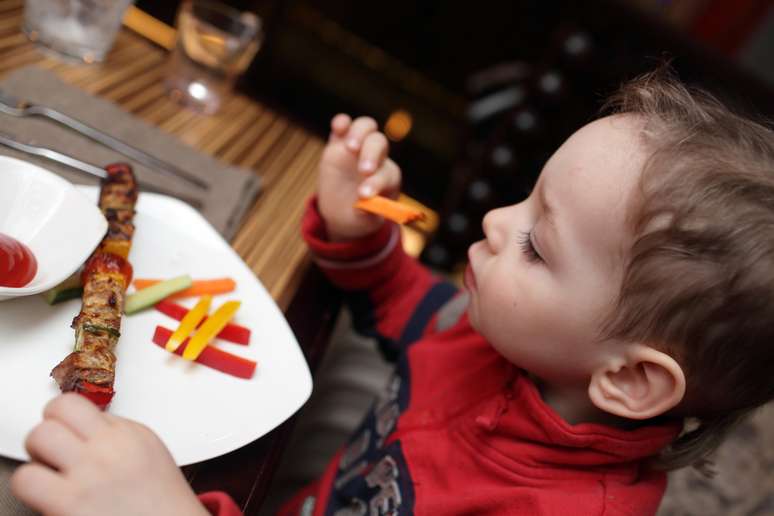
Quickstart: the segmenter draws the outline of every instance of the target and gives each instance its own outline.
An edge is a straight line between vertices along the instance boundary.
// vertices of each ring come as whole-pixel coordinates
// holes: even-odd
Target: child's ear
[[[611,360],[593,373],[588,390],[591,401],[600,409],[612,414],[629,419],[643,420],[663,414],[677,405],[682,400],[685,393],[685,378],[682,368],[671,356],[648,346],[636,344],[629,347],[624,355]]]

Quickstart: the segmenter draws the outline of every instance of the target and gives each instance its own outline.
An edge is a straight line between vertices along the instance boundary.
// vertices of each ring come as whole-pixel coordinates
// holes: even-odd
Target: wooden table
[[[305,200],[314,190],[316,165],[324,145],[322,140],[266,106],[239,94],[228,96],[221,112],[214,116],[205,116],[183,108],[166,97],[162,81],[166,51],[124,28],[104,63],[95,65],[67,64],[45,55],[20,32],[23,13],[23,0],[0,0],[0,78],[20,67],[34,65],[53,71],[65,81],[99,97],[112,101],[127,111],[177,137],[184,142],[226,162],[255,170],[262,178],[262,190],[231,244],[264,285],[286,315],[312,368],[317,364],[326,344],[335,313],[335,296],[310,263],[306,248],[299,235],[299,223]],[[267,435],[232,453],[182,469],[197,492],[216,489],[227,491],[247,514],[257,513],[292,427],[292,419]],[[244,407],[245,410],[261,410],[257,407]]]

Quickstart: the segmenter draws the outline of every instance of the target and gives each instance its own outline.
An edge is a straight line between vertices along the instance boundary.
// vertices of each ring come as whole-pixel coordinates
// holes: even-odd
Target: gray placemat
[[[230,166],[184,144],[171,135],[160,130],[124,111],[114,104],[95,97],[71,85],[65,83],[52,72],[32,66],[18,70],[0,82],[2,91],[20,99],[49,106],[187,171],[211,185],[208,191],[199,190],[172,176],[161,174],[50,120],[34,117],[21,118],[0,114],[0,130],[23,142],[47,147],[99,166],[119,161],[131,162],[139,179],[153,187],[192,199],[200,204],[198,208],[206,219],[228,240],[232,238],[259,190],[260,179],[254,171]],[[87,175],[43,158],[31,156],[0,146],[0,154],[21,158],[40,165],[77,184],[96,184],[97,180]]]

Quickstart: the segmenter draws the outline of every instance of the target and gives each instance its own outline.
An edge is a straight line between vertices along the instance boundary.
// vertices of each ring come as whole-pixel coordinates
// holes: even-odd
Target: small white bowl
[[[40,293],[54,287],[72,274],[82,265],[107,232],[107,222],[98,207],[66,180],[36,165],[17,159],[0,156],[0,232],[16,239],[28,246],[36,258],[38,268],[35,277],[25,286],[20,288],[0,287],[0,300]]]

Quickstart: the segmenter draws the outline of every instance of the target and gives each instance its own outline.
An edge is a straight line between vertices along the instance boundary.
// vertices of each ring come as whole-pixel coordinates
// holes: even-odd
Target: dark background
[[[586,2],[547,0],[457,2],[436,0],[379,2],[306,0],[230,0],[225,3],[258,13],[265,22],[266,36],[262,49],[237,86],[241,91],[288,115],[311,130],[325,136],[330,118],[337,112],[372,116],[389,129],[397,112],[410,116],[410,131],[393,133],[391,154],[404,170],[404,191],[438,211],[444,222],[425,250],[424,261],[448,270],[463,257],[466,246],[480,235],[480,215],[493,206],[520,200],[529,190],[545,159],[576,129],[595,117],[605,96],[622,82],[668,59],[683,80],[710,90],[737,109],[757,117],[774,118],[773,79],[770,63],[774,63],[774,13],[768,0],[595,0]],[[136,5],[173,26],[178,2],[139,0]]]

